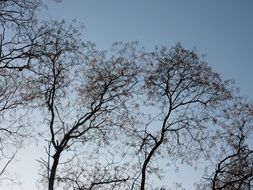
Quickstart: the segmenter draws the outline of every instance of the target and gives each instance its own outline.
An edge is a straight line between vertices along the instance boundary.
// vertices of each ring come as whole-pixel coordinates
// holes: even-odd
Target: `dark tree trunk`
[[[57,168],[59,161],[61,151],[57,151],[54,155],[53,157],[54,161],[53,159],[53,165],[52,165],[50,174],[49,179],[48,190],[54,190],[54,185],[56,173]]]

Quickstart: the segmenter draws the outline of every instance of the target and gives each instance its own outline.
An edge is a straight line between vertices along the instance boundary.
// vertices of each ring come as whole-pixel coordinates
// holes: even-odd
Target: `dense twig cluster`
[[[0,159],[4,164],[0,171],[0,176],[2,176],[20,148],[20,144],[27,136],[28,126],[34,127],[28,120],[27,112],[28,108],[37,114],[44,122],[39,125],[44,131],[43,136],[47,143],[45,158],[40,158],[42,183],[50,190],[57,188],[82,190],[105,189],[157,189],[160,185],[154,185],[150,176],[154,174],[160,176],[160,166],[154,162],[164,159],[183,162],[190,165],[201,159],[211,160],[215,165],[205,175],[205,181],[198,185],[198,189],[246,189],[252,187],[252,148],[249,144],[252,129],[253,113],[252,103],[234,95],[230,81],[223,81],[220,76],[209,67],[198,55],[196,51],[185,50],[179,43],[171,48],[163,47],[150,52],[139,51],[136,43],[116,43],[110,52],[97,50],[94,44],[83,40],[81,36],[83,30],[73,23],[69,25],[63,21],[49,21],[39,22],[36,18],[36,12],[42,2],[26,0],[22,1],[10,0],[0,1],[0,22],[1,26],[0,43]],[[212,154],[214,150],[218,154]],[[160,186],[163,190],[166,186]]]

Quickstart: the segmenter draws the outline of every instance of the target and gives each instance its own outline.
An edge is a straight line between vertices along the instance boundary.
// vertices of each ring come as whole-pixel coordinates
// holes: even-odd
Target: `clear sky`
[[[97,46],[101,48],[109,48],[114,41],[131,41],[138,40],[143,47],[148,48],[152,48],[156,45],[166,45],[170,46],[179,41],[186,47],[190,49],[196,47],[199,52],[207,55],[206,59],[213,68],[224,76],[225,79],[235,79],[237,83],[241,88],[243,93],[253,98],[253,85],[250,84],[253,79],[253,0],[247,0],[240,1],[236,0],[135,0],[65,0],[60,4],[53,3],[50,7],[47,15],[57,19],[64,18],[70,20],[75,18],[86,25],[85,39],[96,42]]]
[[[85,39],[95,42],[99,48],[104,49],[110,48],[111,44],[116,41],[124,41],[126,42],[138,40],[141,46],[150,49],[157,45],[173,45],[177,42],[181,42],[184,47],[191,49],[196,47],[199,52],[207,55],[206,60],[214,69],[222,75],[224,79],[234,79],[244,95],[248,95],[253,101],[253,1],[251,0],[179,0],[70,0],[64,0],[59,4],[50,1],[48,11],[43,13],[44,17],[58,18],[59,19],[64,18],[70,20],[75,18],[86,26],[84,35]],[[21,161],[14,167],[24,183],[22,190],[31,190],[35,189],[34,180],[37,176],[37,164],[35,160],[39,158],[37,151],[43,152],[45,149],[34,148],[28,149],[19,155]],[[34,150],[33,158],[29,159],[30,155]],[[29,167],[30,172],[27,171]]]

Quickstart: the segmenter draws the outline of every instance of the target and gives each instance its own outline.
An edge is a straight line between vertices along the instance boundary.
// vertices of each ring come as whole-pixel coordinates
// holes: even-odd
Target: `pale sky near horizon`
[[[184,47],[191,49],[196,47],[199,53],[207,55],[205,59],[224,79],[235,79],[236,83],[241,89],[241,94],[249,96],[253,101],[253,1],[249,0],[186,0],[85,0],[64,0],[59,4],[50,1],[47,12],[42,13],[46,18],[59,19],[64,18],[68,20],[76,19],[85,25],[85,31],[84,35],[85,39],[95,42],[99,48],[104,49],[110,48],[111,44],[116,41],[122,41],[127,42],[137,40],[143,48],[152,49],[157,45],[159,46],[164,45],[171,46],[180,41]],[[38,152],[44,153],[43,147],[29,147],[18,155],[19,162],[12,166],[12,170],[19,175],[23,185],[13,187],[13,190],[36,190],[34,181],[39,177],[36,159],[39,159]],[[186,189],[193,190],[192,184],[194,181],[188,178],[186,181]],[[174,179],[184,180],[189,173],[183,177],[171,177]]]

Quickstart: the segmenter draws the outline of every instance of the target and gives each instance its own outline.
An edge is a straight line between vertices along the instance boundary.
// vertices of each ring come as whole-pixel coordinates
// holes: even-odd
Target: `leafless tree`
[[[0,22],[1,26],[0,33],[0,61],[1,65],[0,66],[1,70],[6,69],[20,70],[20,71],[29,66],[29,60],[33,45],[32,41],[29,37],[29,33],[36,22],[36,12],[41,3],[39,0],[32,1],[30,0],[19,1],[13,0],[4,0],[0,2]]]
[[[64,171],[60,172],[61,160],[66,163],[73,162],[78,158],[78,154],[85,149],[84,154],[88,155],[89,151],[97,145],[104,148],[116,138],[117,128],[119,128],[127,122],[127,116],[123,117],[127,110],[127,102],[130,102],[132,92],[137,82],[138,64],[135,63],[135,58],[131,48],[126,45],[119,49],[117,55],[108,56],[103,52],[96,51],[92,44],[82,42],[75,27],[66,28],[64,22],[60,23],[53,23],[49,35],[37,44],[41,43],[40,48],[36,50],[41,57],[39,67],[30,69],[39,76],[32,89],[38,89],[41,95],[42,101],[41,105],[47,109],[47,113],[45,119],[48,126],[49,136],[48,141],[49,145],[46,149],[48,158],[40,160],[46,171],[43,175],[47,180],[48,189],[54,189],[55,182],[66,183],[74,182],[76,185],[81,183],[78,179],[70,179],[74,176],[67,173],[64,178]],[[113,177],[103,175],[108,174],[108,163],[98,163],[100,167],[105,166],[99,175],[90,182],[89,188],[83,185],[79,185],[75,188],[91,189],[102,184],[116,185],[122,181],[126,181],[127,177],[122,178],[116,175]],[[83,172],[83,167],[79,165],[80,169],[80,176]],[[89,178],[93,176],[87,176],[88,170],[85,177]]]
[[[39,160],[43,169],[41,173],[43,183],[51,190],[60,187],[64,189],[86,190],[105,189],[158,189],[149,182],[149,177],[153,174],[159,174],[160,168],[155,162],[166,157],[173,161],[181,161],[187,164],[192,164],[195,159],[208,158],[210,150],[215,147],[214,141],[220,142],[225,140],[226,144],[222,147],[229,151],[218,158],[214,173],[210,174],[205,185],[199,187],[214,189],[249,189],[252,185],[252,148],[249,144],[248,136],[252,128],[252,104],[237,100],[235,104],[228,103],[228,107],[221,112],[223,103],[231,99],[230,81],[225,81],[204,62],[195,51],[186,50],[179,43],[171,48],[164,47],[149,53],[136,51],[136,45],[129,43],[125,44],[119,43],[114,45],[112,51],[98,51],[95,45],[82,39],[82,28],[73,23],[69,25],[62,21],[49,21],[39,22],[36,18],[36,12],[42,5],[41,0],[0,0],[0,139],[0,160],[3,164],[0,172],[0,176],[6,171],[7,167],[14,157],[27,134],[27,122],[22,122],[28,117],[23,117],[26,107],[40,113],[43,120],[39,125],[44,132],[46,156]],[[217,127],[221,128],[210,135]]]
[[[152,166],[155,160],[167,156],[173,160],[180,160],[185,163],[191,164],[193,160],[197,160],[202,155],[207,154],[210,148],[207,142],[208,138],[208,128],[212,115],[213,110],[217,109],[220,103],[232,97],[227,87],[228,81],[222,81],[219,75],[213,71],[205,62],[201,61],[198,55],[195,51],[191,51],[184,49],[179,43],[170,49],[164,47],[144,57],[146,64],[145,85],[144,90],[147,92],[146,109],[153,109],[153,112],[158,114],[152,114],[149,122],[140,130],[136,130],[139,141],[139,154],[142,155],[140,182],[140,190],[148,189],[147,182],[147,173],[155,173],[159,171],[159,165],[156,169]]]
[[[223,111],[224,113],[224,120],[219,123],[223,131],[220,132],[221,135],[220,142],[223,146],[221,154],[216,160],[215,168],[214,172],[208,177],[208,172],[204,178],[206,183],[199,185],[199,189],[203,189],[205,188],[214,190],[229,189],[238,189],[247,190],[252,188],[253,170],[253,152],[251,143],[252,139],[252,129],[253,119],[252,115],[253,107],[251,102],[245,98],[241,97],[235,97]],[[210,167],[209,170],[213,171]]]
[[[36,20],[35,14],[38,8],[42,3],[38,0],[33,1],[29,0],[20,1],[12,0],[1,0],[0,3],[0,114],[1,118],[0,123],[0,147],[1,155],[0,153],[1,169],[0,174],[2,178],[7,168],[20,148],[23,140],[27,136],[26,129],[26,124],[22,122],[21,113],[18,108],[20,108],[26,103],[30,96],[25,92],[23,88],[25,84],[21,71],[28,68],[32,57],[31,52],[33,47],[33,43],[29,36],[28,31],[30,31]]]

